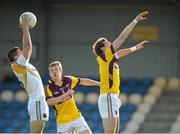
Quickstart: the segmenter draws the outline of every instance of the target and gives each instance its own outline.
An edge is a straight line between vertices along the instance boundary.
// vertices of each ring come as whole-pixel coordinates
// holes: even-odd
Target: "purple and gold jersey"
[[[99,65],[100,84],[100,94],[109,93],[113,93],[117,95],[119,95],[119,87],[120,83],[119,74],[119,68],[117,63],[118,59],[115,55],[114,53],[115,53],[113,46],[111,45],[110,47],[106,49],[104,53],[102,53],[97,57],[97,61]]]
[[[71,97],[67,98],[63,101],[53,106],[54,110],[56,114],[56,123],[59,124],[64,124],[72,121],[75,120],[80,117],[81,114],[77,108],[74,99],[72,95]],[[57,97],[64,94],[65,93],[70,89],[73,89],[79,84],[80,80],[81,79],[71,76],[63,76],[62,78],[62,82],[56,82],[49,80],[48,85],[45,89],[46,95],[46,100],[53,97]]]

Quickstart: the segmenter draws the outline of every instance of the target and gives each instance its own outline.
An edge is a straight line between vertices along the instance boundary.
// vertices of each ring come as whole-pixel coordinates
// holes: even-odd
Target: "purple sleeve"
[[[113,45],[112,46],[112,43],[110,47],[112,52],[114,55],[115,51]]]
[[[75,86],[75,87],[79,85],[81,81],[80,77],[79,79],[78,77],[78,81],[76,85]]]

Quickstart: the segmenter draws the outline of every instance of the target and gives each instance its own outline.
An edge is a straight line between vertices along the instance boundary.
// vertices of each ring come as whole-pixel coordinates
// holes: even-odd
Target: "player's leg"
[[[78,133],[85,134],[91,134],[92,133],[90,129],[85,129],[87,130],[84,130]]]
[[[118,131],[119,127],[119,109],[121,104],[119,98],[114,94],[104,94],[100,95],[100,96],[98,100],[98,105],[100,114],[103,120],[104,132],[107,133],[116,133]]]
[[[73,126],[73,122],[67,122],[69,123],[61,124],[57,124],[57,133],[60,134],[74,134]]]
[[[118,122],[118,117],[114,118],[103,118],[103,122],[104,130],[105,133],[117,133],[117,129],[119,128],[118,125],[119,125]]]
[[[30,133],[42,133],[44,128],[45,122],[46,121],[38,120],[36,121],[31,121],[30,124]]]
[[[78,120],[73,121],[73,127],[75,132],[78,133],[85,133],[83,134],[87,133],[85,134],[91,134],[92,133],[88,125],[83,116],[82,116],[77,119]]]
[[[88,125],[82,116],[79,117],[79,118],[73,121],[63,124],[57,124],[57,133],[61,134],[61,133],[65,134],[63,133],[70,133],[68,134],[77,133],[84,133],[88,134],[92,133]]]
[[[49,109],[47,104],[45,100],[42,100],[40,101],[29,102],[28,105],[28,111],[30,118],[30,133],[42,133],[44,128],[45,122],[46,121],[48,120],[49,116]]]
[[[119,133],[120,125],[120,119],[121,118],[117,117],[117,124],[116,129],[116,133]]]

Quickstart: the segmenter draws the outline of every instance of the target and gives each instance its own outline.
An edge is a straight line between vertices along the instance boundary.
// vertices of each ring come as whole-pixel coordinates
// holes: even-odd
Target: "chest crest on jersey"
[[[67,92],[70,87],[70,84],[67,84],[62,87],[56,86],[58,85],[54,86],[57,87],[54,89],[57,89],[53,91],[53,95],[58,96],[63,94]]]

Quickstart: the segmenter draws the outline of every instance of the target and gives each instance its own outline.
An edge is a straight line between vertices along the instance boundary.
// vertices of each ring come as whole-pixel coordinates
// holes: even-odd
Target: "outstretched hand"
[[[28,27],[28,22],[29,20],[27,15],[25,14],[20,18],[19,23],[19,28],[26,27]]]
[[[144,48],[144,45],[150,42],[146,40],[144,41],[143,41],[137,44],[136,47],[136,51],[140,49]]]
[[[150,13],[147,11],[143,11],[145,12],[142,12],[136,16],[135,20],[137,20],[139,22],[144,20],[148,18],[146,16]]]

